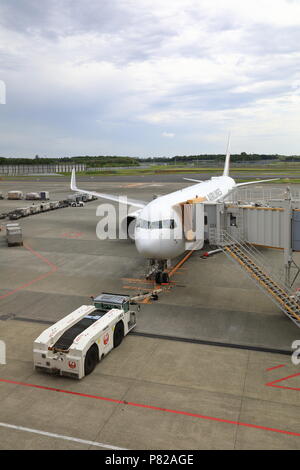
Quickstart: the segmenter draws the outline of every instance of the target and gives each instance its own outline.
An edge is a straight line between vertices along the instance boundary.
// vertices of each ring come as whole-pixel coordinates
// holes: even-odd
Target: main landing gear
[[[154,279],[157,284],[168,284],[169,282],[169,276],[167,271],[166,270],[170,265],[170,264],[169,260],[158,260],[152,259],[150,260],[149,261],[149,269],[147,274],[146,275],[146,279]]]

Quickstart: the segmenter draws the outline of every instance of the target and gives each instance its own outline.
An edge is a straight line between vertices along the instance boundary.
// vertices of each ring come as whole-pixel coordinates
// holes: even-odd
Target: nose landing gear
[[[169,282],[169,275],[167,271],[166,270],[168,266],[169,268],[169,261],[167,260],[156,260],[153,259],[149,260],[149,270],[147,274],[146,275],[146,279],[154,279],[157,284],[168,284]]]
[[[155,276],[155,280],[157,284],[168,284],[169,282],[169,276],[167,272],[162,271],[158,271]]]

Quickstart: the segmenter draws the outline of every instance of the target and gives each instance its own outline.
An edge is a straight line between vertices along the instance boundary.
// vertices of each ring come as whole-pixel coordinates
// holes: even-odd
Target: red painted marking
[[[78,238],[82,236],[84,234],[81,232],[67,232],[62,235],[63,237],[74,238]]]
[[[156,406],[137,403],[132,402],[128,402],[124,400],[120,400],[94,395],[81,393],[68,390],[60,389],[33,384],[27,383],[4,379],[0,379],[0,382],[19,385],[29,387],[68,394],[87,398],[91,398],[109,402],[142,408],[169,413],[181,415],[212,421],[219,422],[252,428],[260,430],[268,431],[273,432],[300,437],[300,433],[264,426],[232,420],[225,419],[209,416],[183,411],[170,409]]]
[[[109,335],[107,332],[104,336],[103,341],[104,345],[107,345],[109,341]]]
[[[269,371],[277,369],[285,366],[285,364],[281,364],[281,365],[276,366],[266,369],[266,371]]]
[[[300,388],[298,387],[290,387],[279,385],[274,385],[280,382],[284,381],[297,376],[300,376],[300,373],[296,373],[296,374],[291,375],[265,384],[267,386],[279,388],[290,390],[293,390],[300,391]]]
[[[25,284],[23,284],[12,291],[1,296],[0,295],[0,300],[5,298],[16,293],[17,292],[39,281],[44,279],[58,270],[58,267],[51,262],[46,258],[31,248],[28,244],[24,244],[24,247],[29,251],[35,256],[40,259],[45,263],[51,268],[48,272],[41,275],[37,277]]]

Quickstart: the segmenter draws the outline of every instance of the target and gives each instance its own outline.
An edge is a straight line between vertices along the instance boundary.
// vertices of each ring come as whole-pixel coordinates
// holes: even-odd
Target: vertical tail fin
[[[226,155],[224,168],[223,175],[224,176],[229,176],[229,172],[230,156],[230,140],[231,136],[229,132],[228,140],[227,149]]]
[[[71,182],[70,186],[71,190],[76,191],[77,191],[76,181],[75,168],[73,168],[72,171],[71,178]]]

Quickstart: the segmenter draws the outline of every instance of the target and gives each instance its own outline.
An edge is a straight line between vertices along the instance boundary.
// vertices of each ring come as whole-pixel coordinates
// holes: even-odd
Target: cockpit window
[[[163,229],[161,228],[168,229],[173,229],[176,227],[175,220],[173,219],[162,220],[154,221],[149,221],[142,219],[138,219],[136,223],[136,228],[155,229]]]
[[[143,219],[138,219],[136,222],[136,228],[142,228],[147,229],[149,228],[149,224],[150,222]]]
[[[152,229],[161,229],[162,227],[162,221],[152,221],[150,222],[149,223],[149,228]]]

